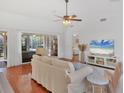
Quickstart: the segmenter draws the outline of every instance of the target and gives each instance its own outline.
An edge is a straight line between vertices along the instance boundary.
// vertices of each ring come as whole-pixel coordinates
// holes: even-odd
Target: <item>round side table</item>
[[[92,87],[92,93],[95,93],[95,87],[99,87],[100,89],[100,93],[103,93],[103,87],[104,85],[107,89],[107,85],[109,84],[109,80],[106,79],[104,75],[104,73],[99,73],[101,72],[94,71],[93,73],[87,76],[87,80],[91,83]]]

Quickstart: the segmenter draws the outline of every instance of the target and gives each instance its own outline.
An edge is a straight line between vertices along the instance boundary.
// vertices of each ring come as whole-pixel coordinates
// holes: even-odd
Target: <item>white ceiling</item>
[[[55,12],[57,14],[61,13],[64,14],[65,12],[65,1],[63,0],[0,0],[0,10],[9,12],[22,15],[24,16],[43,17],[41,16],[51,15],[52,13],[52,16]],[[71,13],[80,13],[80,16],[84,10],[86,12],[88,9],[91,13],[91,9],[92,11],[96,10],[94,11],[105,9],[107,8],[108,10],[110,6],[111,8],[113,4],[113,3],[117,3],[116,4],[119,2],[114,2],[115,1],[119,1],[121,0],[117,0],[111,1],[113,0],[69,0],[69,9]]]
[[[62,11],[63,14],[64,12],[64,4],[63,0],[1,0],[0,3],[0,10],[3,11],[4,11],[15,14],[29,17],[45,17],[49,15],[54,15],[52,14],[56,13],[56,11]]]
[[[44,28],[46,28],[48,25],[52,27],[55,26],[61,25],[63,24],[58,24],[54,22],[52,21],[56,19],[58,19],[54,16],[57,15],[63,16],[65,13],[65,1],[63,0],[0,0],[0,21],[0,26],[10,26],[14,27],[15,26],[18,28],[24,28],[37,29],[35,28],[41,29],[41,27]],[[115,14],[115,12],[118,12],[120,8],[118,8],[120,5],[120,1],[123,1],[121,0],[84,0],[69,0],[69,14],[75,14],[80,18],[81,18],[86,22],[94,17],[99,16],[103,17],[107,15],[105,14]],[[116,1],[118,2],[115,2]],[[9,24],[10,23],[12,24]],[[46,26],[43,26],[44,25]],[[35,27],[32,27],[33,26]]]

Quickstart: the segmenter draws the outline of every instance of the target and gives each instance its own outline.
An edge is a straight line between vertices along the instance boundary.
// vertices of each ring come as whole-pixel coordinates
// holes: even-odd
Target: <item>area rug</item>
[[[0,72],[0,93],[14,93],[14,92],[6,77],[4,74],[5,73]]]

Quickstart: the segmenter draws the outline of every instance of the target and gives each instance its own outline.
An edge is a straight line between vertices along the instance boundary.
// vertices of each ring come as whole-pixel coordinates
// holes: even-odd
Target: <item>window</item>
[[[58,48],[58,43],[57,36],[53,35],[41,35],[43,34],[38,35],[40,34],[36,35],[38,34],[25,33],[23,34],[22,35],[22,51],[34,51],[37,49],[35,48],[41,47],[45,48],[48,52],[49,56],[53,56],[51,55],[56,56],[57,56]]]

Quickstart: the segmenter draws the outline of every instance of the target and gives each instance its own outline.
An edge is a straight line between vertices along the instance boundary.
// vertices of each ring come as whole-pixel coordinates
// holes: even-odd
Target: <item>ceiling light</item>
[[[2,33],[2,35],[5,35],[5,33]]]
[[[33,35],[33,37],[36,37],[36,35]]]
[[[69,25],[72,21],[81,21],[83,20],[75,17],[78,17],[74,14],[75,15],[68,15],[68,6],[69,0],[65,0],[66,6],[66,14],[63,16],[57,16],[57,17],[62,19],[63,21],[64,26],[65,25]],[[71,21],[71,22],[70,23],[70,21]]]
[[[63,20],[63,24],[66,25],[67,25],[71,24],[70,20]]]

